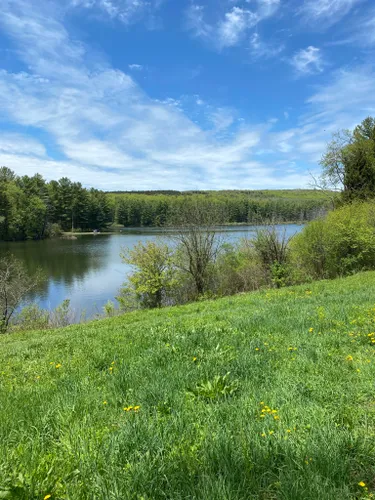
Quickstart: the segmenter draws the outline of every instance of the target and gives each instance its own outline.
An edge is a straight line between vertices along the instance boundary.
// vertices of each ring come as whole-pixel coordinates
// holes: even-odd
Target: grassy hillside
[[[336,500],[370,498],[375,487],[375,342],[375,273],[371,272],[341,280],[238,296],[171,309],[137,313],[56,331],[16,334],[0,339],[0,483],[4,498],[44,499],[287,499]]]

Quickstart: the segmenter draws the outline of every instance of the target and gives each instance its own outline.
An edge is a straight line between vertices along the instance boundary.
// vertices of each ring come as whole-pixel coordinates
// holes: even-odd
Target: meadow
[[[375,489],[375,271],[345,278],[280,289],[266,290],[178,307],[136,312],[117,317],[50,331],[17,333],[0,337],[0,499],[144,499],[215,499],[242,500],[257,499],[320,500],[371,499]]]

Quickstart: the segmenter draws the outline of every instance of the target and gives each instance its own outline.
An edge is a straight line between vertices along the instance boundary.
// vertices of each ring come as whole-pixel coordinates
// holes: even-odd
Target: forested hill
[[[174,191],[156,192],[145,191],[137,192],[109,193],[112,202],[116,207],[116,219],[118,223],[127,226],[163,226],[169,222],[171,214],[188,209],[189,205],[208,205],[215,208],[220,223],[235,223],[254,224],[272,222],[283,222],[306,221],[314,219],[326,211],[330,204],[330,200],[322,192],[315,190],[263,190],[257,191],[235,190],[225,190],[223,191],[196,191],[178,192]]]
[[[214,208],[218,222],[223,224],[238,223],[248,223],[308,221],[324,213],[329,206],[330,202],[326,195],[316,190],[208,191],[193,191],[181,192],[177,191],[109,192],[86,188],[77,182],[73,182],[66,177],[48,182],[39,175],[21,177],[6,167],[0,167],[0,240],[13,240],[40,239],[56,235],[61,231],[89,231],[95,229],[101,230],[118,225],[129,227],[148,226],[162,226],[171,223],[171,215],[187,209],[193,205]]]

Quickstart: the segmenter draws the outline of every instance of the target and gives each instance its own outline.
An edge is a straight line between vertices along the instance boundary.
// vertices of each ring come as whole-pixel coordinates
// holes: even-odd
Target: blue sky
[[[40,173],[49,180],[66,176],[85,185],[111,190],[154,189],[251,189],[308,187],[312,175],[319,173],[319,159],[333,131],[342,128],[352,128],[366,116],[375,114],[375,3],[371,0],[18,0],[2,0],[0,15],[0,164],[14,169],[18,175]]]

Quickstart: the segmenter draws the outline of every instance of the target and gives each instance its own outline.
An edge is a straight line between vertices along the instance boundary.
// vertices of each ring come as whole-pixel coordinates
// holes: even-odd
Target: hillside
[[[0,498],[35,499],[277,499],[310,500],[370,498],[375,487],[375,401],[374,392],[375,360],[375,271],[344,279],[278,290],[265,291],[156,311],[141,312],[53,331],[9,335],[0,339],[0,487]]]

